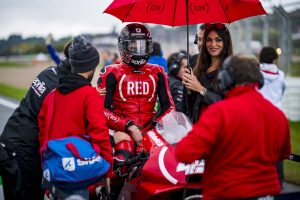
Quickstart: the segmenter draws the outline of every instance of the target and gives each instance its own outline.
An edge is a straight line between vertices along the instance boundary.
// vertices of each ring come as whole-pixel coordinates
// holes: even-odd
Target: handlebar
[[[151,153],[146,152],[142,152],[138,154],[138,155],[128,159],[124,161],[119,161],[114,163],[114,168],[117,169],[121,167],[129,165],[138,161],[144,161],[148,159],[150,154]]]
[[[289,160],[297,162],[300,162],[300,155],[297,155],[292,153],[289,157]]]

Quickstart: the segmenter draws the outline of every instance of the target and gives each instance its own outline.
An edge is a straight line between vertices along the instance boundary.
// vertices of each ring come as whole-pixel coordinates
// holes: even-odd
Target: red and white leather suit
[[[162,67],[151,64],[147,64],[137,69],[123,63],[106,66],[101,72],[98,81],[98,88],[106,88],[105,103],[105,114],[107,118],[109,128],[118,131],[125,131],[128,126],[133,123],[138,126],[141,131],[142,132],[148,129],[151,125],[154,119],[156,112],[155,114],[154,107],[158,96],[159,99],[161,112],[157,116],[162,116],[169,111],[174,108],[174,105],[169,89],[167,76]]]

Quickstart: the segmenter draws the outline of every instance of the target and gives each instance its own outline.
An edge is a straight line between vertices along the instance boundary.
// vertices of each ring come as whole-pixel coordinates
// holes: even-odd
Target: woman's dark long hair
[[[220,56],[220,62],[218,68],[220,68],[224,60],[229,56],[233,54],[232,46],[232,42],[230,33],[226,26],[224,24],[224,27],[220,29],[216,27],[212,27],[211,29],[207,30],[205,30],[203,38],[203,44],[202,44],[200,56],[197,58],[197,62],[195,67],[193,70],[194,75],[198,78],[200,77],[201,72],[207,73],[206,72],[209,67],[210,67],[212,60],[212,58],[207,49],[206,44],[207,37],[209,33],[213,30],[220,36],[223,41],[224,45],[224,48]]]

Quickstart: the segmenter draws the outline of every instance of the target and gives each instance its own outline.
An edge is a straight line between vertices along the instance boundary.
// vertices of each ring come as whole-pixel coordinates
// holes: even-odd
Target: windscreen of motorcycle
[[[156,127],[157,132],[161,134],[164,139],[169,143],[171,144],[175,144],[183,138],[192,128],[192,124],[187,116],[183,113],[175,111],[172,111],[166,115],[157,123],[155,129]]]

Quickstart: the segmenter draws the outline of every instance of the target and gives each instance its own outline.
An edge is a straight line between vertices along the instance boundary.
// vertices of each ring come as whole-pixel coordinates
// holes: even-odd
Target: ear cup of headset
[[[174,74],[172,75],[177,76],[178,73],[180,69],[181,65],[180,65],[183,59],[188,57],[183,53],[178,53],[177,58],[177,59],[173,61],[174,62],[170,65],[169,69],[169,73]]]
[[[177,60],[175,61],[170,65],[169,69],[169,73],[174,74],[172,75],[177,76],[178,73],[180,68],[180,63],[177,62]]]
[[[218,84],[219,90],[224,91],[231,89],[234,86],[235,82],[233,71],[232,67],[230,67],[230,63],[231,59],[229,58],[227,58],[224,62],[218,74]]]

